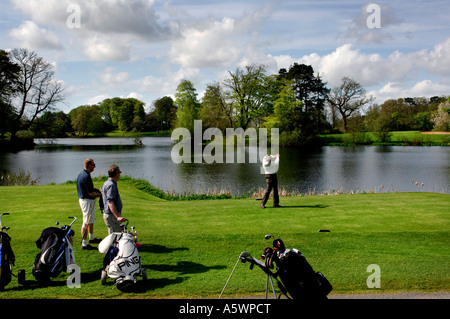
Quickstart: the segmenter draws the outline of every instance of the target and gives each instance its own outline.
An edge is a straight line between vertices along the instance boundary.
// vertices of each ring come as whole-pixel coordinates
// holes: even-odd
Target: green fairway
[[[434,132],[404,131],[393,131],[389,133],[389,140],[381,143],[380,139],[375,132],[359,132],[353,133],[331,134],[320,135],[319,138],[325,145],[352,145],[356,144],[371,145],[388,145],[411,146],[450,146],[450,135],[446,132],[442,133]]]
[[[139,278],[135,293],[121,293],[109,278],[106,286],[101,286],[100,275],[104,256],[97,251],[81,251],[80,245],[81,211],[79,207],[75,184],[0,187],[0,213],[11,213],[2,218],[3,225],[11,228],[8,233],[12,238],[12,246],[16,256],[15,274],[20,269],[26,269],[26,285],[18,285],[16,277],[0,294],[0,298],[218,298],[241,252],[247,251],[257,258],[271,242],[264,239],[264,235],[270,233],[283,239],[287,247],[299,249],[316,271],[322,271],[333,285],[333,293],[360,293],[446,290],[450,285],[450,195],[433,193],[387,193],[351,195],[286,197],[281,198],[282,208],[274,208],[260,209],[258,200],[240,199],[173,201],[162,200],[135,188],[131,183],[119,180],[118,185],[124,205],[123,214],[137,230],[143,267],[147,269],[148,281]],[[35,242],[44,228],[68,222],[67,216],[78,216],[73,228],[76,232],[74,249],[77,264],[81,270],[81,288],[70,288],[65,284],[69,274],[65,273],[54,279],[49,287],[39,287],[31,273],[35,257],[38,252]],[[225,293],[225,297],[235,297],[261,295],[265,293],[266,275],[259,269],[250,270],[248,264],[239,263]],[[368,289],[366,282],[369,274],[366,267],[375,263],[381,268],[381,289]],[[101,215],[97,209],[96,236],[103,238],[108,234]],[[101,187],[101,182],[95,182],[95,187]],[[326,228],[331,232],[317,232]]]

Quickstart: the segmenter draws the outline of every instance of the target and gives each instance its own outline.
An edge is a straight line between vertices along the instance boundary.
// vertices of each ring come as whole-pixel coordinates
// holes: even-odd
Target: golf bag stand
[[[103,268],[101,276],[101,282],[104,286],[108,277],[114,279],[118,289],[125,292],[131,291],[134,285],[136,284],[138,276],[142,276],[145,281],[147,278],[147,271],[141,267],[141,259],[138,250],[141,246],[137,241],[137,234],[134,230],[134,227],[131,228],[131,232],[127,231],[128,220],[126,224],[123,227],[123,231],[111,233],[101,241],[98,248],[100,253],[105,254],[103,262]]]
[[[3,227],[1,221],[1,217],[5,215],[9,215],[9,213],[5,213],[0,215],[0,291],[4,289],[5,286],[11,282],[12,271],[12,267],[15,263],[15,256],[12,249],[10,244],[11,238],[6,232],[11,228],[7,227]]]
[[[243,251],[240,255],[221,293],[219,299],[221,298],[240,260],[243,263],[250,262],[250,270],[254,269],[254,265],[258,266],[267,274],[266,282],[265,299],[268,299],[269,289],[269,282],[270,282],[273,294],[275,299],[280,299],[281,295],[285,295],[289,299],[291,298],[286,294],[286,290],[281,283],[277,280],[277,275],[273,273],[268,269],[264,263],[252,257],[248,251]],[[275,279],[282,293],[278,297],[273,283],[273,279]]]
[[[41,250],[36,256],[32,271],[33,275],[41,286],[49,283],[51,277],[56,277],[63,271],[67,272],[70,265],[75,263],[75,258],[72,247],[74,232],[71,227],[77,218],[75,217],[67,217],[74,220],[69,225],[65,225],[61,227],[49,227],[43,230],[40,237],[36,241],[36,246]]]

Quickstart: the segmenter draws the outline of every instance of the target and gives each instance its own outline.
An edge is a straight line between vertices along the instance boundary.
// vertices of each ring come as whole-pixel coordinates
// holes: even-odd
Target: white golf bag
[[[141,268],[141,260],[138,251],[138,244],[135,240],[135,235],[128,232],[116,232],[109,235],[101,241],[98,248],[100,253],[106,254],[103,263],[104,268],[101,277],[102,284],[106,284],[107,277],[115,279],[118,289],[122,291],[128,291],[136,282],[138,276],[142,274],[144,281],[147,277],[146,270]]]

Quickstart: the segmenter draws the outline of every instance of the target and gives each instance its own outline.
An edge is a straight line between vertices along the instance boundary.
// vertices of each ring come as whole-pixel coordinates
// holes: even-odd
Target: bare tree
[[[62,102],[64,98],[62,94],[64,89],[61,83],[54,80],[54,65],[38,56],[36,52],[22,49],[12,49],[11,54],[13,62],[17,64],[21,69],[19,81],[19,92],[13,102],[15,110],[11,131],[11,137],[15,138],[18,131],[28,129],[36,118],[43,112],[52,110],[56,104]]]
[[[375,97],[371,96],[367,96],[366,91],[359,83],[347,77],[343,77],[341,81],[341,86],[335,87],[329,92],[327,100],[332,110],[337,110],[340,114],[342,118],[344,127],[344,131],[347,132],[347,120],[354,112],[358,110],[363,106],[373,101]]]

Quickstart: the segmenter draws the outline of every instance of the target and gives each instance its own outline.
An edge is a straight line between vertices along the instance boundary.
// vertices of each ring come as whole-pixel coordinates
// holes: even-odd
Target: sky
[[[81,105],[91,105],[113,97],[134,97],[146,103],[146,112],[151,111],[153,102],[165,96],[174,97],[178,84],[184,79],[192,81],[200,99],[207,85],[225,80],[236,68],[254,64],[265,64],[269,74],[277,74],[280,68],[288,68],[295,63],[311,65],[315,73],[320,75],[330,89],[339,85],[343,76],[349,77],[358,82],[375,98],[375,103],[381,104],[388,99],[450,95],[450,0],[415,1],[407,0],[388,1],[274,0],[168,1],[146,0],[1,0],[0,5],[0,49],[27,48],[54,64],[55,80],[63,82],[65,102],[57,107],[66,113]]]

